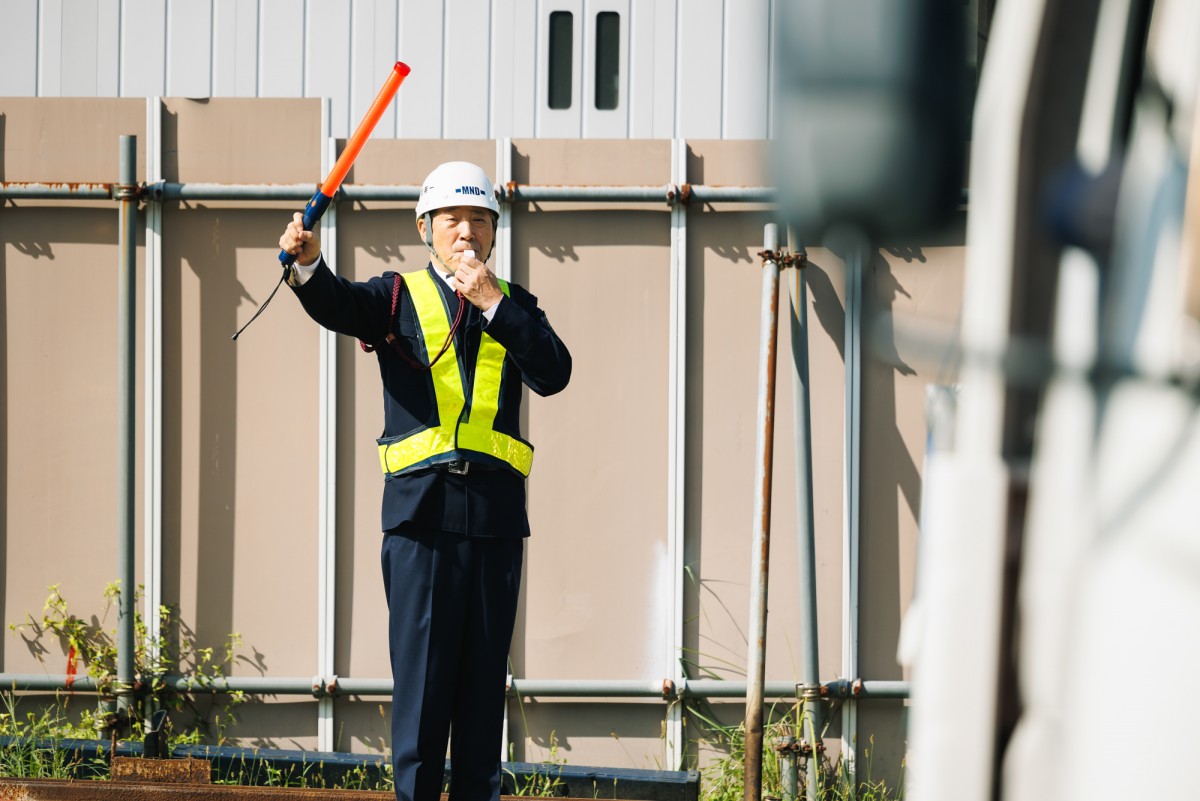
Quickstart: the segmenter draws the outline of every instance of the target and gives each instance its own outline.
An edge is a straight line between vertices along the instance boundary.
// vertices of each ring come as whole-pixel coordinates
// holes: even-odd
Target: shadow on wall
[[[900,680],[904,674],[896,658],[905,599],[901,579],[906,569],[901,556],[909,550],[904,541],[906,531],[912,533],[920,514],[921,475],[898,424],[900,385],[908,383],[906,394],[912,396],[912,383],[904,380],[918,375],[896,352],[892,311],[897,299],[912,297],[893,273],[892,266],[882,253],[876,253],[864,278],[862,405],[861,529],[860,534],[860,673],[865,679]],[[870,747],[887,771],[902,759],[907,709],[901,701],[879,701],[861,712],[860,738],[870,736],[875,744],[859,741],[859,753]],[[925,263],[925,257],[919,249],[906,249],[899,257],[909,262]],[[909,518],[903,519],[901,503],[908,509]]]
[[[354,231],[361,236],[356,238],[360,248],[369,258],[383,262],[383,268],[374,267],[377,271],[392,270],[400,272],[416,270],[424,266],[424,262],[408,265],[401,247],[402,243],[419,241],[411,213],[407,210],[399,211],[392,209],[370,209],[360,201],[355,201],[351,207],[354,221]],[[355,248],[342,248],[337,255],[340,275],[355,276]],[[365,276],[360,276],[358,280],[365,280]]]
[[[863,619],[860,625],[862,638],[860,662],[864,676],[873,679],[899,679],[903,676],[896,659],[901,617],[901,541],[900,500],[906,505],[913,521],[919,520],[921,476],[917,466],[897,424],[897,378],[917,375],[896,353],[892,322],[892,307],[898,296],[911,297],[892,273],[888,260],[877,253],[864,280],[864,331],[874,331],[873,347],[864,347],[862,442],[862,522],[860,536],[860,588]]]
[[[353,652],[353,609],[356,575],[355,564],[356,531],[355,497],[357,459],[356,454],[360,443],[356,440],[355,359],[362,355],[358,345],[347,337],[339,337],[337,352],[336,400],[337,404],[336,434],[337,452],[335,456],[337,468],[335,538],[335,585],[337,589],[334,600],[335,672],[345,676],[351,673],[351,656]]]

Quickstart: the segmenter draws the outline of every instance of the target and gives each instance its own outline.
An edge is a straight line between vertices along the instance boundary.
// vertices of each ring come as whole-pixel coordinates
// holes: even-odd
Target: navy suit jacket
[[[424,426],[437,406],[429,371],[415,370],[386,343],[395,273],[386,272],[365,282],[354,282],[331,273],[322,257],[308,281],[292,289],[309,316],[327,329],[374,344],[383,387],[385,437],[404,435]],[[451,532],[470,536],[519,537],[529,536],[524,478],[508,469],[475,470],[476,464],[465,476],[434,468],[385,479],[381,524],[384,531]],[[571,356],[530,293],[516,284],[510,284],[510,296],[501,302],[486,332],[507,349],[495,429],[520,437],[521,382],[540,395],[559,393],[570,381]],[[485,322],[481,311],[467,303],[454,343],[468,398],[474,378],[474,364]],[[403,286],[391,328],[401,348],[423,365],[434,355],[426,352],[411,297]],[[430,264],[436,284],[442,292],[451,322],[460,300]]]

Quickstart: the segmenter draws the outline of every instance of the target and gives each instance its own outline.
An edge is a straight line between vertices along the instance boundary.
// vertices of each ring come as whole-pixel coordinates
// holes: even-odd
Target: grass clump
[[[61,745],[64,739],[91,738],[95,736],[92,720],[86,717],[77,722],[72,721],[63,714],[63,705],[57,702],[37,711],[19,712],[15,695],[4,691],[0,696],[0,738],[4,738],[0,751],[0,776],[45,779],[61,779],[74,778],[84,775],[106,775],[108,771],[107,760],[95,758],[90,760]]]
[[[740,801],[744,798],[745,724],[730,725],[719,723],[709,707],[688,710],[700,730],[704,732],[703,741],[721,754],[701,770],[701,801]],[[832,761],[824,754],[818,762],[817,786],[819,801],[903,801],[902,787],[890,787],[885,781],[873,778],[871,772],[874,743],[873,736],[863,754],[865,770],[855,771],[841,755]],[[769,710],[763,738],[762,797],[784,798],[780,761],[772,747],[772,741],[782,737],[801,738],[800,721],[801,704],[795,704],[780,714],[775,706]],[[807,759],[798,755],[798,798],[805,799]]]

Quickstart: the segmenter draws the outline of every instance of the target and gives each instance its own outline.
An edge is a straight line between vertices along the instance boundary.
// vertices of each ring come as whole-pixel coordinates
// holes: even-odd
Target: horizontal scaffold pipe
[[[97,682],[90,676],[82,676],[74,679],[68,684],[68,678],[65,674],[55,675],[33,674],[6,674],[0,674],[0,691],[54,691],[59,690],[70,691],[93,692],[97,691]]]
[[[541,202],[653,202],[661,203],[724,202],[774,203],[775,191],[772,187],[750,186],[659,185],[639,186],[539,186],[511,183],[497,191],[499,200],[506,203]],[[318,186],[308,183],[286,184],[246,184],[160,181],[141,185],[139,194],[142,199],[153,201],[307,201],[315,192]],[[70,183],[0,182],[0,200],[19,199],[112,199],[114,185],[105,183]],[[413,185],[361,185],[342,185],[336,199],[348,201],[416,201],[421,187]]]
[[[513,696],[575,698],[660,698],[671,700],[679,697],[710,698],[744,698],[746,689],[745,681],[710,679],[687,680],[681,687],[668,680],[612,680],[512,679],[508,693]],[[288,695],[391,696],[393,685],[391,679],[359,679],[339,677],[234,677],[200,678],[170,675],[163,678],[167,688],[178,692],[265,695]],[[909,683],[905,681],[881,680],[837,680],[820,684],[819,694],[822,698],[903,699],[909,697]],[[0,674],[0,688],[18,691],[65,691],[96,692],[98,683],[90,676],[76,678],[69,684],[67,675]],[[765,698],[798,698],[803,694],[804,686],[785,681],[767,681],[765,687]]]
[[[182,200],[205,201],[230,200],[294,200],[307,201],[314,195],[318,188],[316,184],[309,183],[297,184],[255,184],[185,183],[158,182],[144,186],[144,197],[156,200]]]
[[[183,676],[165,676],[164,681],[168,688],[183,693],[232,693],[236,692],[254,695],[305,695],[324,695],[324,686],[320,677],[309,678],[283,677],[208,677],[202,678]]]
[[[415,186],[401,185],[372,185],[368,184],[352,185],[343,184],[338,193],[338,200],[363,201],[367,200],[384,201],[414,201],[419,198],[421,189],[419,185]]]
[[[534,186],[511,183],[501,191],[503,200],[510,202],[604,201],[615,202],[648,202],[667,203],[674,199],[675,187],[668,185],[630,186]]]

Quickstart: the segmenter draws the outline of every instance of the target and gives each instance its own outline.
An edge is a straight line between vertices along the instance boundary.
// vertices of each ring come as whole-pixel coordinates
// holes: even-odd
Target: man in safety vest
[[[299,257],[288,281],[306,312],[323,327],[358,339],[377,356],[384,392],[384,432],[378,443],[384,481],[382,569],[389,610],[389,637],[393,677],[392,750],[396,797],[402,801],[433,801],[442,791],[445,753],[451,726],[451,799],[478,801],[499,798],[501,742],[508,653],[516,614],[524,537],[529,536],[525,487],[534,452],[520,432],[521,383],[543,396],[558,393],[568,384],[572,358],[528,290],[500,280],[485,266],[494,244],[499,209],[491,181],[479,166],[463,162],[441,164],[425,179],[416,209],[416,226],[432,257],[426,269],[401,275],[389,272],[364,282],[353,282],[332,273],[322,259],[317,235],[303,231],[298,213],[280,238],[280,248]]]

